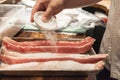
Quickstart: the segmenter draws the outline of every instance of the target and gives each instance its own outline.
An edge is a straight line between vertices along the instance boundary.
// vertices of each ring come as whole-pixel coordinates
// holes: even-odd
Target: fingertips
[[[40,3],[45,3],[51,1],[49,0],[39,0]]]
[[[49,19],[45,18],[47,17],[42,17],[42,21],[46,23],[46,21],[47,23]]]
[[[44,11],[45,9],[45,7],[41,4],[39,2],[39,6],[37,3],[33,8],[31,14],[31,22],[34,22],[34,14],[39,11]]]
[[[49,5],[50,0],[37,0],[36,4],[32,10],[31,17],[31,22],[34,22],[34,14],[38,11],[45,11],[44,16],[43,14],[42,21],[44,22],[48,22],[48,21],[51,17],[53,14],[53,8],[50,6]]]
[[[34,19],[33,14],[30,19],[31,22],[34,22]]]
[[[51,18],[53,15],[53,8],[52,7],[48,7],[43,16],[42,19],[43,22],[48,22]]]
[[[31,22],[34,22],[34,15],[37,11],[36,8],[33,8],[31,14]]]
[[[51,19],[52,15],[43,15],[42,20],[43,22],[47,22]]]

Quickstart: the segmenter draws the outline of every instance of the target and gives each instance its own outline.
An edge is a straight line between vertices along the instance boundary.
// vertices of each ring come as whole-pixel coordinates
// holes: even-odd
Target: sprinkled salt
[[[40,31],[45,35],[46,39],[51,42],[51,46],[54,47],[56,46],[57,40],[57,35],[55,31],[57,28],[57,23],[55,17],[52,16],[50,20],[48,22],[44,22],[41,20],[44,13],[43,11],[38,11],[40,12],[35,13],[34,18],[35,23],[36,23],[38,28],[43,31]],[[55,50],[57,53],[57,48],[54,48],[56,49],[52,49]]]

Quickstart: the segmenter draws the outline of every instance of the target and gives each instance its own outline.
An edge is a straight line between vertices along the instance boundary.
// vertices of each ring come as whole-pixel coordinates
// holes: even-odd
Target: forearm
[[[64,8],[73,8],[86,6],[94,4],[102,0],[63,0],[65,1],[64,4]]]

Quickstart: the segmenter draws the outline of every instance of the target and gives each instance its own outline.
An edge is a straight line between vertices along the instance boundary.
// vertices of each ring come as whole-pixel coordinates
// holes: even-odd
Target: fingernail
[[[48,23],[48,20],[45,16],[44,18],[43,16],[42,21],[46,23],[47,21]]]

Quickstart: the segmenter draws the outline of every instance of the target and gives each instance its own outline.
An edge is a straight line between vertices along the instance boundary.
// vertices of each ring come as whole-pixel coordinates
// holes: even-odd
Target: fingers
[[[40,0],[37,0],[37,2],[33,8],[31,14],[31,22],[34,22],[34,14],[38,11],[44,11],[45,9],[44,5],[42,4],[41,4]],[[38,3],[38,1],[39,1],[39,2]]]
[[[37,0],[36,5],[33,7],[31,15],[31,22],[34,22],[34,14],[38,11],[45,11],[45,12],[42,19],[43,22],[46,22],[50,19],[54,12],[54,9],[53,8],[55,7],[51,6],[50,1],[51,0]]]
[[[47,22],[51,17],[53,14],[53,6],[52,8],[50,2],[52,1],[48,0],[41,0],[40,2],[45,5],[46,9],[46,10],[42,18],[43,23],[44,22]]]
[[[35,6],[32,10],[31,17],[31,22],[34,22],[34,15],[36,11],[37,13],[37,10]]]
[[[42,21],[46,22],[52,17],[53,13],[53,8],[48,6],[48,7],[44,14],[42,18]]]

